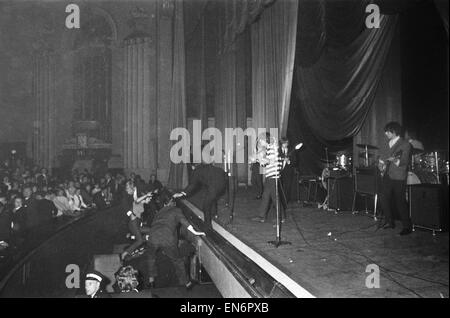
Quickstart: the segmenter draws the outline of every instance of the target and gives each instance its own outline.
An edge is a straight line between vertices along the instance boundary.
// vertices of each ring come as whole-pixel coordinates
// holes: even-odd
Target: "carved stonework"
[[[127,21],[128,26],[132,29],[132,32],[138,31],[145,32],[149,27],[150,17],[148,13],[142,8],[139,7],[135,7],[134,9],[130,11],[131,18]]]
[[[174,12],[174,6],[175,8],[174,0],[163,0],[160,6],[160,10],[162,18],[166,18],[167,19],[172,17]]]

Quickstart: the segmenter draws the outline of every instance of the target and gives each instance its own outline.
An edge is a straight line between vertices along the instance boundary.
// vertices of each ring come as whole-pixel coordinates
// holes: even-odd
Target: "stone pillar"
[[[157,130],[157,164],[158,162],[157,170],[158,178],[164,185],[168,181],[170,162],[170,151],[171,143],[169,139],[170,135],[171,120],[170,115],[171,95],[171,91],[173,68],[173,24],[174,4],[172,0],[166,0],[158,3],[157,10],[157,63],[157,114],[158,119]]]
[[[55,61],[55,57],[50,51],[44,51],[35,54],[33,60],[33,90],[34,112],[33,158],[34,162],[39,165],[51,169],[54,167],[56,155],[55,134],[56,134],[55,127],[55,72],[56,66]]]
[[[150,114],[150,106],[152,102],[150,86],[151,86],[150,71],[150,47],[151,41],[149,37],[141,37],[137,38],[129,38],[124,41],[123,56],[124,60],[123,79],[124,114],[123,112],[124,131],[123,150],[124,166],[127,173],[134,172],[141,175],[144,179],[148,179],[150,174],[156,169],[156,160],[151,141],[151,130],[155,120],[155,116]]]

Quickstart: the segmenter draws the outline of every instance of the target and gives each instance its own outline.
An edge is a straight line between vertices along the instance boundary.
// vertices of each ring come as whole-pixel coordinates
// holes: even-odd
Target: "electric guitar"
[[[380,172],[382,177],[384,177],[385,174],[388,169],[390,164],[395,161],[398,160],[400,160],[402,154],[402,150],[399,150],[390,157],[384,159],[378,158],[378,168]]]

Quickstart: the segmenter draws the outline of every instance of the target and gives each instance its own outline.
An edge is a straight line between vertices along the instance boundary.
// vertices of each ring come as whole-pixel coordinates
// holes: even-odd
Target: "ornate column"
[[[33,89],[34,115],[33,153],[33,158],[36,164],[50,169],[53,168],[56,155],[55,134],[55,69],[56,65],[55,60],[55,55],[49,50],[44,50],[35,52],[33,59]]]
[[[135,22],[146,18],[148,16],[142,11],[136,10],[132,13],[134,18],[132,22],[135,30],[128,36],[124,39],[123,56],[124,63],[123,80],[124,111],[123,115],[124,131],[124,151],[124,166],[127,173],[132,172],[139,174],[146,179],[156,170],[156,159],[153,142],[155,141],[150,137],[155,135],[156,119],[155,112],[151,110],[154,106],[153,81],[151,77],[151,55],[155,54],[151,46],[152,42],[149,34],[138,30],[139,25]]]

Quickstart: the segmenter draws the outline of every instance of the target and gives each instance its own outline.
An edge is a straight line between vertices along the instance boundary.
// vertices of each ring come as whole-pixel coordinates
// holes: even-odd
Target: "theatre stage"
[[[396,229],[378,230],[373,219],[364,213],[356,214],[349,212],[341,212],[337,213],[308,207],[296,202],[290,204],[287,213],[287,220],[282,229],[282,238],[293,243],[276,248],[266,243],[275,238],[275,212],[271,210],[267,223],[260,223],[250,220],[256,215],[260,200],[255,200],[255,194],[249,189],[239,188],[235,204],[235,216],[232,224],[227,224],[229,213],[222,199],[219,203],[219,223],[279,268],[299,284],[317,297],[449,297],[449,233],[438,233],[434,238],[429,231],[417,230],[410,235],[402,237],[397,236],[402,224],[397,223]],[[366,267],[371,264],[378,264],[380,271],[379,288],[366,288],[366,279],[371,273],[366,271]]]

